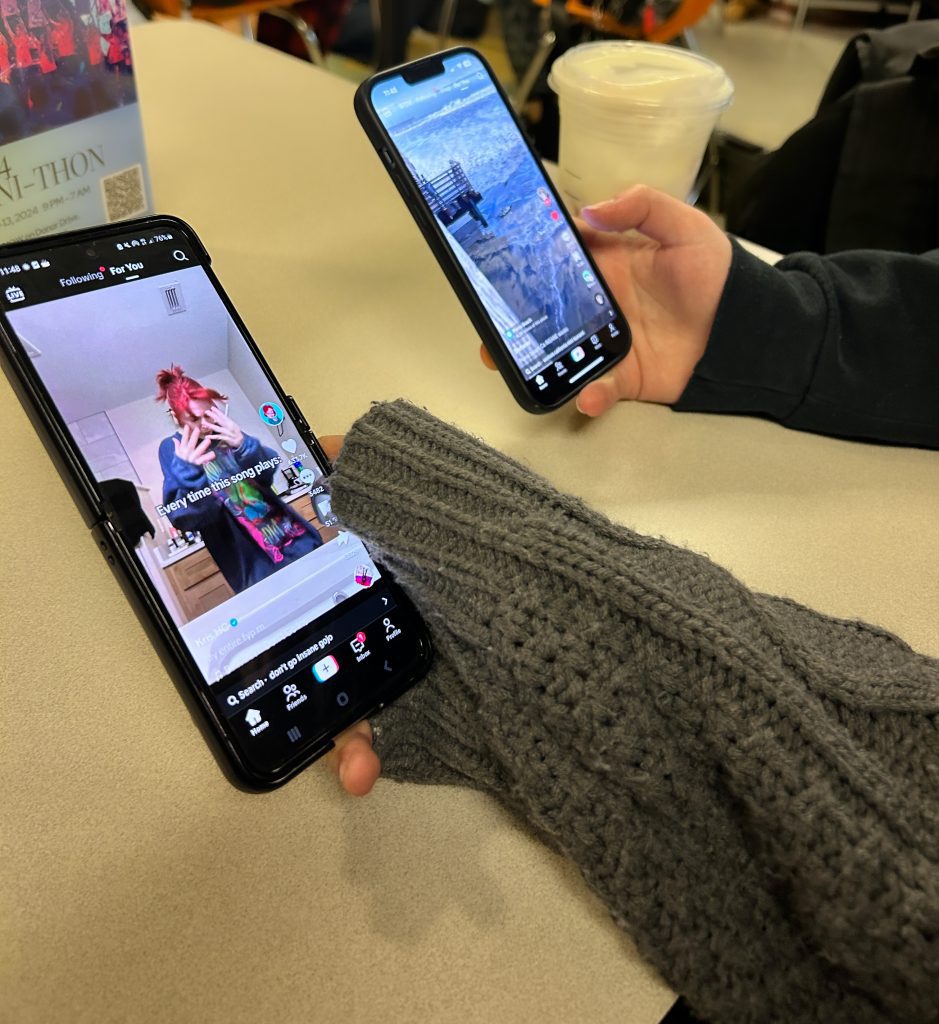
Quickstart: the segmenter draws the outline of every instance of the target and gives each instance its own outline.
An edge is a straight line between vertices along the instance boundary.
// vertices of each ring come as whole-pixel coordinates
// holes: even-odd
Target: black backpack
[[[814,118],[791,136],[779,149],[760,158],[753,171],[726,199],[726,226],[729,231],[784,253],[802,250],[828,253],[864,247],[916,253],[939,247],[939,21],[930,20],[859,34],[849,43],[832,74]]]

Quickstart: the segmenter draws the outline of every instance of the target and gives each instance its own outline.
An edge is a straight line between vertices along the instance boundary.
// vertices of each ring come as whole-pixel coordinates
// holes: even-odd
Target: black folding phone
[[[521,127],[499,83],[481,54],[462,46],[374,75],[360,85],[355,96],[355,111],[516,400],[529,412],[550,412],[577,394],[586,384],[609,371],[630,350],[630,330]]]
[[[186,685],[238,776],[257,789],[279,785],[329,749],[337,733],[399,695],[426,672],[431,654],[428,634],[412,604],[355,536],[339,528],[329,504],[328,462],[294,399],[283,391],[211,269],[209,256],[191,228],[178,219],[160,216],[0,247],[0,346],[11,382],[35,420],[104,557],[112,565],[178,677]]]

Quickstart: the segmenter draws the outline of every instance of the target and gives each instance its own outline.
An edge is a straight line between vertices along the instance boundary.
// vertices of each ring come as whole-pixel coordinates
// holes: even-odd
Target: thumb
[[[621,394],[614,374],[610,373],[601,378],[590,383],[578,394],[576,401],[576,406],[579,412],[590,417],[598,417],[618,403],[620,398],[627,396]]]
[[[678,199],[644,185],[636,185],[613,199],[583,208],[580,215],[589,225],[599,230],[609,232],[622,232],[633,229],[665,246],[674,246],[688,243],[697,239],[701,231],[700,219],[706,215]]]

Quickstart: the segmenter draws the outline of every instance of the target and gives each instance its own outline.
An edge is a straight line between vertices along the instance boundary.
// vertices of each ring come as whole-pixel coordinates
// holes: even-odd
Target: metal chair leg
[[[721,179],[720,154],[720,132],[714,131],[710,138],[697,176],[687,199],[688,205],[696,205],[705,187],[708,187],[708,211],[713,217],[720,212],[721,199],[720,194]]]
[[[325,61],[317,35],[311,26],[302,18],[290,9],[281,7],[271,7],[265,13],[285,22],[298,34],[303,43],[311,63],[321,67],[324,66]]]
[[[795,16],[792,27],[792,32],[800,31],[803,29],[810,3],[810,0],[798,0],[798,3]]]
[[[527,101],[554,47],[556,40],[556,34],[553,30],[549,30],[541,36],[534,56],[512,96],[512,104],[517,111],[521,109]]]
[[[438,24],[438,49],[445,49],[450,36],[456,12],[457,0],[445,0],[442,4],[440,18]]]
[[[372,58],[372,62],[376,68],[380,68],[379,59],[379,54],[382,26],[382,7],[381,0],[370,0],[369,6],[374,42]]]
[[[557,33],[555,29],[554,16],[550,7],[546,7],[541,10],[539,20],[540,38],[532,59],[517,86],[512,96],[512,104],[516,111],[520,111],[529,98],[540,75],[557,42]]]

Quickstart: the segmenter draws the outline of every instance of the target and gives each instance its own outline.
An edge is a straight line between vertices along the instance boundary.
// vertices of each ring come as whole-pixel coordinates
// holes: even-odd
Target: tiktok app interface
[[[568,387],[621,353],[629,334],[599,281],[550,185],[544,176],[483,63],[470,51],[460,50],[442,59],[443,72],[410,84],[402,75],[382,79],[372,88],[371,102],[463,271],[523,375],[538,391],[563,382]]]
[[[116,510],[120,528],[221,710],[251,740],[264,734],[278,716],[291,742],[305,734],[299,711],[333,712],[356,700],[352,682],[395,662],[392,653],[402,633],[392,594],[361,541],[337,525],[322,469],[307,446],[286,399],[276,393],[211,280],[184,240],[159,233],[98,243],[92,260],[86,247],[47,251],[41,258],[0,269],[0,297],[9,322],[109,505]]]

